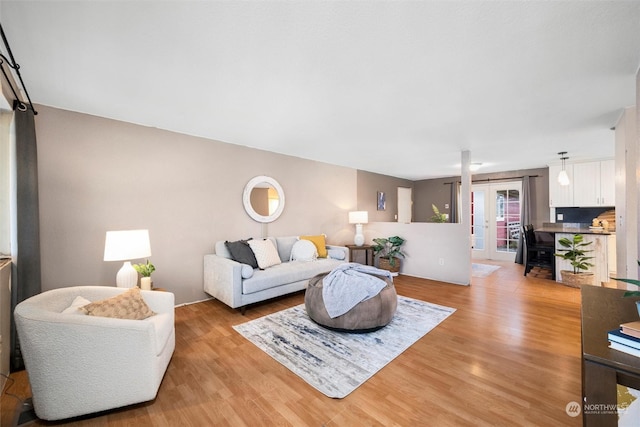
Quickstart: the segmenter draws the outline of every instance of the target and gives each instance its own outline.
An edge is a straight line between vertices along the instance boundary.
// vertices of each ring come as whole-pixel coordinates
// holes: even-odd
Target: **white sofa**
[[[140,291],[149,308],[157,314],[142,320],[127,320],[76,314],[62,313],[79,295],[92,302],[115,296],[128,290],[123,288],[96,286],[78,286],[50,290],[29,298],[17,305],[14,313],[21,349],[32,391],[34,409],[38,417],[45,420],[58,420],[111,409],[154,399],[156,395],[175,348],[174,295],[168,292],[154,291]]]
[[[282,263],[262,270],[258,269],[251,269],[248,265],[237,262],[233,260],[223,241],[215,242],[215,253],[204,255],[204,291],[232,308],[241,308],[243,313],[247,305],[305,289],[310,279],[319,274],[328,272],[337,266],[349,260],[349,249],[342,246],[326,245],[327,251],[335,257],[319,258],[313,261],[289,261],[294,243],[299,239],[296,235],[286,237],[268,237],[275,245]]]

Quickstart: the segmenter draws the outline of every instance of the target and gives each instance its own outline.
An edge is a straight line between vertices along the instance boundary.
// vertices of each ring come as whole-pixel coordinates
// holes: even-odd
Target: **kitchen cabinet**
[[[557,179],[558,175],[562,169],[562,165],[549,165],[549,207],[570,207],[574,206],[573,193],[573,186],[574,182],[573,175],[573,165],[566,165],[565,169],[570,180],[570,184],[566,186],[563,186],[559,184]]]
[[[573,164],[573,198],[574,206],[581,207],[615,206],[615,164],[613,159],[604,161],[579,163]]]

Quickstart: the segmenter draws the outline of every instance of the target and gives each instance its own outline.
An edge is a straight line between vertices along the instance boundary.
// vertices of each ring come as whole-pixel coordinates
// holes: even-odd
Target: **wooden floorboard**
[[[300,293],[250,307],[245,316],[214,300],[176,308],[176,349],[156,399],[149,402],[55,425],[92,426],[202,426],[206,425],[237,426],[438,426],[564,426],[581,426],[581,417],[570,418],[564,410],[570,401],[580,402],[581,392],[580,331],[580,291],[545,279],[543,273],[523,277],[523,267],[512,263],[488,262],[502,267],[485,278],[472,278],[472,286],[459,286],[399,275],[395,282],[399,294],[458,309],[455,313],[426,335],[344,399],[332,399],[324,396],[234,331],[231,326],[302,303],[304,296]],[[5,390],[1,398],[2,426],[12,426],[19,402]],[[27,374],[23,371],[11,374],[13,383],[7,391],[22,400],[30,397]],[[31,425],[53,425],[36,420]]]

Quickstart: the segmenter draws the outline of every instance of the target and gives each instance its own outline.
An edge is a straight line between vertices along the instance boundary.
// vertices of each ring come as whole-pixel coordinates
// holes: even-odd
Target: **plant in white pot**
[[[140,287],[144,290],[151,290],[152,286],[151,285],[151,274],[156,270],[154,265],[147,260],[145,264],[134,264],[133,267],[141,276],[141,281]]]
[[[374,238],[373,241],[375,244],[373,248],[374,255],[380,255],[378,262],[378,267],[381,269],[387,270],[391,272],[399,272],[401,262],[400,257],[404,258],[405,254],[400,250],[401,246],[405,243],[405,239],[398,236],[394,236],[386,238]]]
[[[554,255],[570,262],[574,270],[561,270],[561,280],[564,284],[575,287],[582,285],[592,285],[594,276],[593,272],[586,271],[594,265],[588,261],[595,258],[586,254],[593,251],[585,248],[593,242],[585,242],[582,234],[574,234],[571,239],[564,237],[559,239],[558,242],[564,249],[558,249],[559,252]]]

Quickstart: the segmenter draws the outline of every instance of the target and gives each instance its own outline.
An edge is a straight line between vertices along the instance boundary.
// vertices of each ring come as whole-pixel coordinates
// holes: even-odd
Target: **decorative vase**
[[[640,301],[636,301],[637,310],[640,317]]]
[[[140,282],[141,280],[141,289],[144,290],[151,290],[151,277],[141,277]]]
[[[561,282],[565,285],[578,288],[583,285],[593,285],[594,277],[594,272],[588,272],[574,273],[570,270],[561,270]]]
[[[389,258],[384,257],[380,257],[378,261],[379,263],[378,268],[386,270],[395,273],[399,272],[400,268],[401,261],[399,258],[395,258],[394,261],[394,265],[391,265]]]

